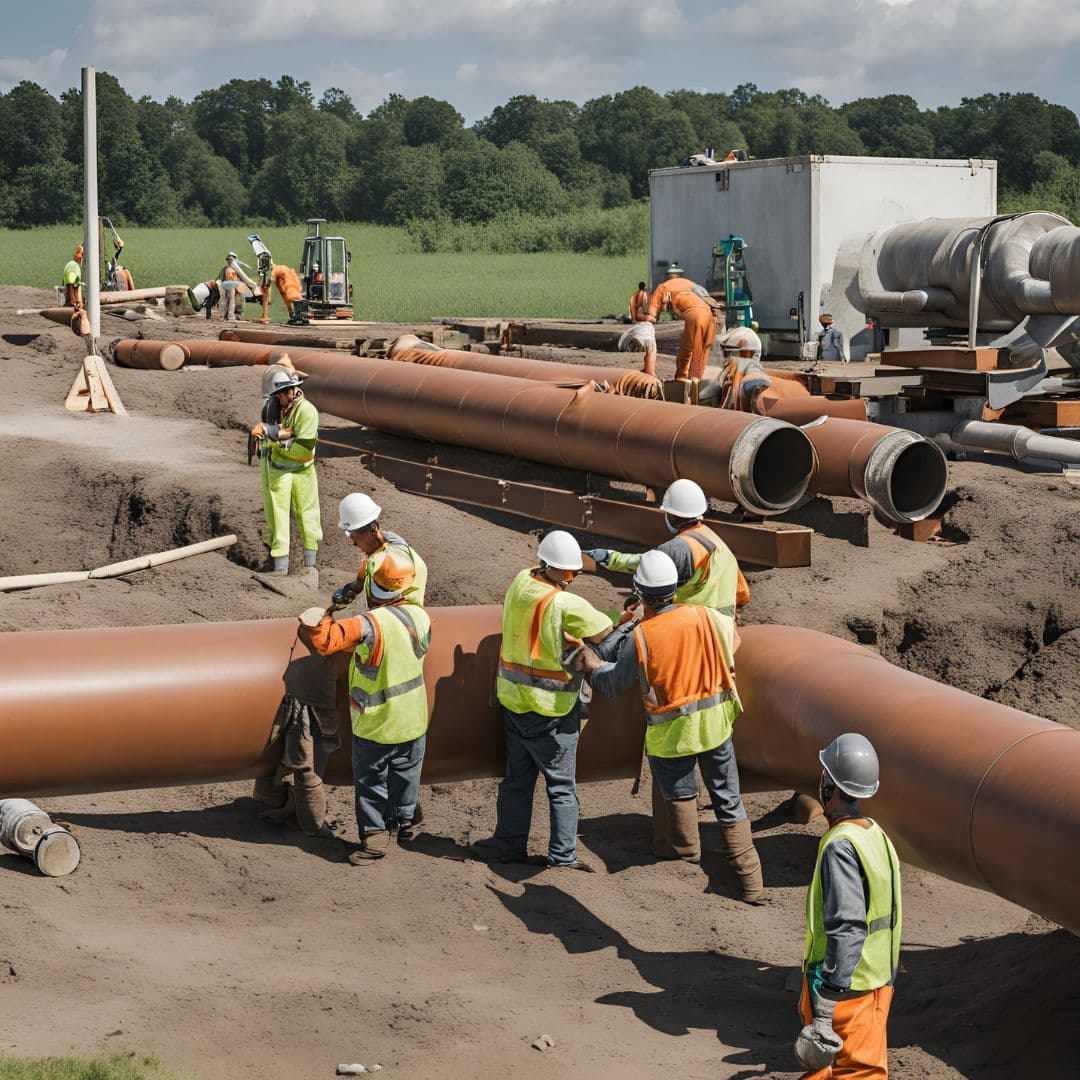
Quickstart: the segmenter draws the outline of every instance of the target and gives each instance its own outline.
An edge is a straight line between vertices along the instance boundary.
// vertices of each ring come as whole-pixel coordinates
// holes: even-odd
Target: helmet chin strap
[[[670,516],[665,511],[664,516],[665,524],[669,532],[673,535],[677,535],[682,527],[682,524],[674,524]]]

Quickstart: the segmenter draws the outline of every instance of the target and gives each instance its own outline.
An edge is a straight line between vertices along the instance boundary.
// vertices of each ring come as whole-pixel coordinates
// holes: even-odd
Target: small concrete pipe
[[[305,394],[319,409],[363,425],[407,437],[464,446],[561,467],[595,472],[650,486],[664,486],[681,477],[695,479],[710,497],[738,503],[752,513],[771,516],[796,506],[805,492],[814,461],[810,442],[800,429],[781,420],[719,410],[599,394],[585,386],[575,389],[503,376],[307,350],[277,350],[240,342],[186,340],[193,363],[267,364],[287,351],[306,374]]]
[[[14,798],[0,801],[0,844],[32,861],[40,872],[47,876],[66,876],[75,870],[81,858],[78,842],[67,829],[53,823],[47,814],[33,803],[25,799]]]
[[[950,437],[953,442],[963,447],[1007,454],[1018,461],[1031,458],[1071,465],[1080,465],[1080,441],[1039,434],[1025,427],[980,421],[962,421],[951,430]]]
[[[113,359],[118,365],[137,369],[173,371],[183,367],[191,357],[183,343],[152,341],[133,339],[125,339],[116,343],[113,352]]]

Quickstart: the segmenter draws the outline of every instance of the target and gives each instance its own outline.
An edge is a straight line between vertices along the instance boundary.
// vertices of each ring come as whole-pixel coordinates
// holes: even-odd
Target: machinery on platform
[[[300,304],[305,323],[313,319],[352,319],[352,286],[349,280],[350,255],[344,237],[323,235],[321,227],[326,224],[326,219],[314,218],[307,221],[308,229],[298,271],[303,295]]]
[[[744,256],[745,250],[749,245],[741,236],[731,234],[714,246],[711,266],[706,282],[706,289],[712,297],[725,305],[725,324],[728,329],[740,326],[753,326],[753,314],[752,295]]]

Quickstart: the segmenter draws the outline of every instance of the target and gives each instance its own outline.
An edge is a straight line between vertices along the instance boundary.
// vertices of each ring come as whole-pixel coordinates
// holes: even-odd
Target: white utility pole
[[[100,257],[99,248],[96,101],[96,73],[94,67],[84,67],[81,72],[84,121],[84,257],[82,274],[85,292],[85,305],[90,324],[91,354],[97,354],[100,332]]]

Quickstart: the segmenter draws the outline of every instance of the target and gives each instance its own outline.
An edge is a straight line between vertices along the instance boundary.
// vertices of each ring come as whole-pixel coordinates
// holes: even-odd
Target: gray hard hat
[[[852,798],[869,798],[875,794],[879,785],[879,764],[877,755],[871,742],[864,735],[849,732],[840,735],[819,753],[819,759],[826,772],[839,789]]]
[[[275,394],[301,385],[301,379],[297,373],[284,370],[273,373],[270,382],[270,394]]]

